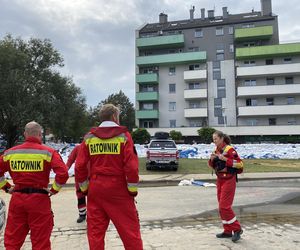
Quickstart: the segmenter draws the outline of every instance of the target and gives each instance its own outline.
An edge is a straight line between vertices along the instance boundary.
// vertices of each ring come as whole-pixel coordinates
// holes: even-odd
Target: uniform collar
[[[25,141],[28,142],[32,142],[42,144],[42,143],[41,139],[37,138],[38,137],[28,136],[30,137],[26,137]]]

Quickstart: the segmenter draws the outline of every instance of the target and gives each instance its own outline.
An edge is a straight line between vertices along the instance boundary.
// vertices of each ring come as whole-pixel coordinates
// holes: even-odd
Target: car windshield
[[[154,141],[150,143],[150,148],[176,148],[176,146],[174,142],[172,141]]]

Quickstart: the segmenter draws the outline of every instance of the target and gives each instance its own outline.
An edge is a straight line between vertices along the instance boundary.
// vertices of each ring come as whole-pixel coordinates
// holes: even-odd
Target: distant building
[[[207,126],[222,130],[235,138],[239,142],[268,140],[287,141],[292,140],[300,142],[300,43],[279,44],[278,25],[277,17],[272,11],[271,0],[261,0],[261,12],[253,11],[249,13],[235,14],[228,14],[227,7],[223,7],[223,16],[215,16],[214,11],[202,9],[200,18],[196,18],[194,6],[190,11],[190,19],[169,22],[167,14],[160,13],[158,23],[147,24],[136,31],[136,126],[146,128],[152,135],[157,131],[168,131],[173,130],[180,131],[187,140],[193,140],[197,135],[197,130],[202,127]]]

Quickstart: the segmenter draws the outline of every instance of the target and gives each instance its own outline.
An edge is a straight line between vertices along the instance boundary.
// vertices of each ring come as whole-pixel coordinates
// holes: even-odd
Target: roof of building
[[[231,24],[244,23],[254,22],[261,21],[273,20],[278,16],[273,14],[269,16],[262,16],[260,12],[249,12],[251,13],[235,14],[233,15],[229,14],[227,18],[223,18],[223,16],[216,16],[212,18],[207,17],[203,20],[200,18],[196,18],[192,20],[189,19],[176,21],[169,21],[165,23],[150,23],[141,28],[140,33],[151,33],[161,31],[168,31],[186,29],[206,27],[215,26],[219,26]]]

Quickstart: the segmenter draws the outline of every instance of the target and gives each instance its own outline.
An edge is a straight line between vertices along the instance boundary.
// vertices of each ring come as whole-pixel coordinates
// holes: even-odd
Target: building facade
[[[167,14],[159,14],[159,22],[144,25],[136,31],[136,125],[141,128],[146,128],[152,135],[157,131],[167,131],[174,130],[179,131],[186,137],[195,137],[199,128],[207,126],[222,130],[232,136],[240,137],[259,136],[300,136],[300,43],[279,44],[278,23],[277,16],[272,13],[271,0],[261,0],[261,11],[252,11],[248,13],[236,14],[229,14],[226,7],[222,8],[223,16],[215,16],[214,10],[209,10],[205,14],[205,9],[201,9],[201,17],[195,18],[195,8],[190,9],[190,19],[169,22]]]

